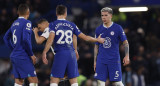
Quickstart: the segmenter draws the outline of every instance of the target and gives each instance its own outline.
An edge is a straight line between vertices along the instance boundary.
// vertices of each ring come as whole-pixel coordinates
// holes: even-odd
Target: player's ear
[[[111,16],[111,20],[112,18],[112,14],[110,14]]]

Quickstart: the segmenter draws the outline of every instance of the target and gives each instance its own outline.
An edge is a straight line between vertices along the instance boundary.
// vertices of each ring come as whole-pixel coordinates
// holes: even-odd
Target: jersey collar
[[[109,28],[113,25],[113,21],[109,27],[108,27],[103,24],[103,27],[108,28]]]
[[[65,19],[56,19],[59,20],[67,20]]]
[[[19,16],[21,17],[17,17],[20,18],[25,18],[23,17]]]

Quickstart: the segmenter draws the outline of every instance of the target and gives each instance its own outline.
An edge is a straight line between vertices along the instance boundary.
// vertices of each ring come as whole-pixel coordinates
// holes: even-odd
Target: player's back
[[[24,59],[27,55],[28,57],[28,55],[25,50],[24,48],[23,37],[24,36],[23,33],[24,29],[27,29],[26,26],[27,23],[30,28],[31,26],[31,24],[26,22],[30,22],[30,21],[23,18],[17,18],[19,19],[15,20],[10,29],[11,29],[12,37],[13,50],[11,54],[11,58],[15,58]],[[30,29],[29,27],[28,29]]]
[[[54,42],[54,46],[55,52],[64,50],[68,50],[72,51],[74,50],[73,45],[73,34],[78,35],[81,33],[79,29],[77,28],[75,24],[66,20],[57,20],[53,22],[49,25],[49,27],[51,32],[53,31],[55,34]]]

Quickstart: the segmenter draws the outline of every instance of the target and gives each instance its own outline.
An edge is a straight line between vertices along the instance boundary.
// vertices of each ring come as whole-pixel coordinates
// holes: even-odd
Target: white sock
[[[98,86],[105,86],[105,82],[103,81],[98,80]]]
[[[51,83],[50,86],[58,86],[58,84],[56,83]]]
[[[30,83],[29,86],[38,86],[38,84],[36,83]]]
[[[78,83],[74,83],[70,86],[78,86]]]
[[[113,85],[116,86],[124,86],[122,82],[123,81],[117,81],[119,82],[114,82]]]
[[[14,86],[23,86],[21,85],[20,85],[16,83],[15,82]]]

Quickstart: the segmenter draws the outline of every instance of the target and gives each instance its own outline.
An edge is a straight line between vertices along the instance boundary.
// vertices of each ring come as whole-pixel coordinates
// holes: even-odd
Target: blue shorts
[[[106,82],[107,79],[109,78],[110,81],[121,81],[122,79],[121,64],[105,64],[98,62],[96,64],[96,72],[94,76],[96,79]]]
[[[35,69],[33,64],[31,60],[32,59],[15,59],[11,58],[12,66],[12,72],[15,78],[22,78],[23,79],[29,77],[35,77],[36,75]]]
[[[59,52],[58,53],[57,51],[55,55],[53,64],[51,73],[51,77],[62,78],[64,77],[65,73],[66,72],[69,79],[74,78],[79,76],[78,67],[76,56],[76,55],[74,51],[64,50]]]

